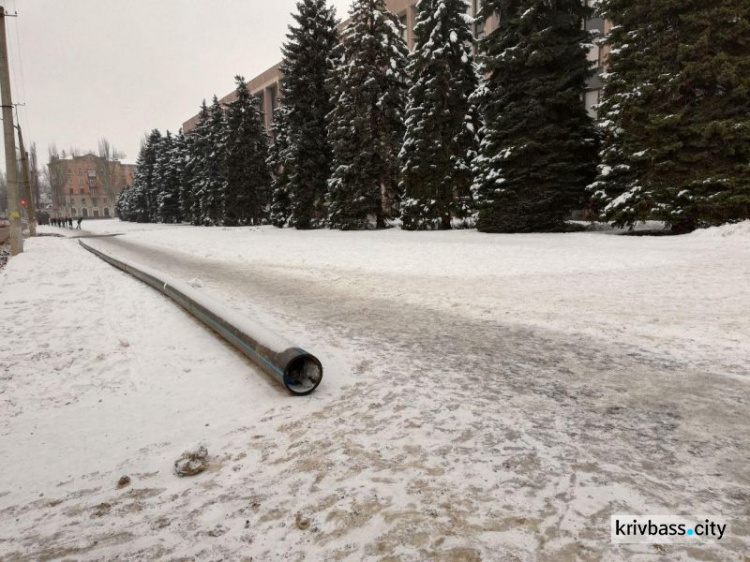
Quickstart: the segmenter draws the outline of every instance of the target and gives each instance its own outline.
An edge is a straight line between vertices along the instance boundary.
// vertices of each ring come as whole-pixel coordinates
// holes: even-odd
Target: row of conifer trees
[[[121,195],[117,209],[123,220],[177,222],[210,225],[272,224],[303,229],[324,226],[342,229],[382,227],[398,217],[406,229],[444,229],[469,220],[485,233],[563,230],[572,211],[586,209],[604,219],[624,224],[649,218],[664,219],[678,232],[750,217],[750,5],[744,0],[601,0],[599,13],[614,25],[602,46],[610,48],[600,123],[595,123],[584,108],[583,95],[593,70],[586,56],[596,38],[583,25],[593,12],[580,0],[484,0],[478,20],[467,17],[468,0],[420,0],[417,5],[414,52],[409,54],[398,17],[387,11],[384,0],[354,0],[348,25],[339,33],[334,11],[325,0],[300,0],[283,49],[282,106],[274,112],[271,147],[264,131],[259,104],[238,76],[234,102],[202,107],[200,123],[189,134],[151,133],[143,144],[132,187]],[[496,16],[500,26],[477,43],[473,33]]]

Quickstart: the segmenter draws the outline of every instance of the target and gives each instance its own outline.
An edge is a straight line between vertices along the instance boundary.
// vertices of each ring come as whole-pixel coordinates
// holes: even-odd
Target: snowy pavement
[[[89,221],[86,231],[126,235],[88,240],[108,252],[164,270],[280,332],[321,357],[327,371],[322,385],[312,397],[293,398],[162,296],[98,260],[69,239],[45,238],[27,241],[27,252],[0,273],[1,330],[0,404],[0,559],[163,560],[616,560],[743,560],[750,547],[750,419],[750,226],[746,224],[681,237],[637,238],[599,234],[488,236],[469,231],[448,233],[281,231],[272,228],[215,229]],[[730,519],[730,532],[722,541],[694,546],[611,546],[608,515],[615,512],[714,514]],[[191,479],[178,479],[171,464],[185,450],[204,443],[212,458],[210,471]],[[134,483],[118,491],[117,479],[127,473]]]

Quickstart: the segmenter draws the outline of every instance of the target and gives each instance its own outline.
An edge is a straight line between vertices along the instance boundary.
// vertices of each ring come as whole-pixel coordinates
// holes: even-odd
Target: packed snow
[[[86,241],[112,254],[162,270],[315,353],[325,365],[323,384],[313,396],[294,398],[166,298],[83,250],[73,238],[36,238],[0,272],[0,402],[0,558],[4,560],[487,560],[645,560],[657,553],[649,545],[610,545],[609,513],[713,513],[730,519],[730,533],[720,542],[668,547],[671,560],[733,560],[750,550],[748,401],[750,396],[750,222],[677,237],[626,237],[597,233],[502,236],[474,232],[301,232],[262,227],[229,229],[87,221],[83,233],[42,227],[41,232],[71,235],[123,234]],[[208,468],[198,476],[179,478],[172,465],[183,453],[204,446],[208,452]]]

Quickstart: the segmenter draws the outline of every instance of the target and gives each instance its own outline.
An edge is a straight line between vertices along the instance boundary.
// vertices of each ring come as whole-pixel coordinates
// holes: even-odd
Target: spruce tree
[[[129,201],[129,211],[131,220],[142,223],[158,221],[157,195],[154,174],[159,146],[162,140],[161,133],[155,129],[143,140],[134,171],[132,191]]]
[[[176,173],[179,185],[179,198],[180,220],[185,221],[192,222],[192,183],[190,161],[191,156],[190,143],[190,135],[186,135],[181,128],[175,139],[175,159]]]
[[[481,108],[484,125],[478,158],[474,162],[474,191],[478,212],[477,228],[485,232],[516,232],[549,231],[564,228],[564,221],[571,211],[582,208],[587,198],[586,188],[596,174],[598,135],[581,99],[592,71],[586,55],[591,35],[584,29],[583,22],[589,10],[581,0],[486,0],[482,9],[482,20],[498,15],[500,27],[480,42],[482,69],[486,79],[476,98]]]
[[[115,211],[118,218],[123,221],[133,221],[130,205],[130,201],[133,193],[132,187],[122,190],[118,196],[115,206]]]
[[[209,115],[209,110],[205,100],[201,106],[198,122],[195,127],[186,137],[186,151],[187,155],[185,167],[185,175],[189,188],[183,196],[183,203],[190,205],[189,212],[185,213],[185,217],[192,225],[202,225],[202,218],[200,192],[206,175],[206,158],[208,154],[207,143]]]
[[[146,143],[146,164],[144,168],[144,181],[147,203],[147,217],[146,222],[151,222],[153,223],[158,221],[158,197],[159,189],[155,172],[161,145],[163,141],[163,136],[159,130],[154,129],[149,136]]]
[[[383,228],[387,220],[396,214],[400,197],[399,188],[399,153],[403,142],[405,103],[408,81],[406,71],[408,50],[403,38],[403,28],[397,17],[386,9],[384,0],[355,0],[350,12],[350,21],[344,32],[341,45],[334,57],[335,68],[330,82],[336,106],[329,116],[329,130],[334,151],[333,172],[329,181],[328,218],[330,227],[342,229]]]
[[[223,225],[226,187],[225,161],[226,149],[226,126],[224,109],[215,95],[212,104],[208,111],[208,116],[205,122],[205,127],[201,127],[199,142],[196,148],[201,152],[199,164],[199,174],[197,178],[197,190],[194,196],[199,204],[199,224],[207,226]]]
[[[611,48],[600,117],[606,138],[599,175],[592,187],[595,202],[602,211],[603,218],[624,225],[650,218],[665,220],[676,233],[688,232],[697,227],[720,224],[750,218],[750,3],[746,0],[604,0],[600,7],[603,15],[612,21],[613,29],[606,42]]]
[[[131,187],[121,203],[122,213],[121,215],[123,219],[131,222],[147,222],[147,205],[145,189],[145,183],[141,170],[144,170],[146,159],[146,145],[147,138],[143,138],[133,171],[133,179]]]
[[[450,229],[452,216],[465,217],[469,212],[471,197],[470,189],[472,181],[470,163],[476,151],[478,120],[470,97],[477,88],[478,78],[474,65],[472,23],[466,16],[469,6],[468,0],[421,0],[417,5],[417,18],[415,28],[415,50],[410,57],[408,71],[413,83],[409,91],[406,119],[406,133],[401,154],[404,199],[401,205],[402,224],[404,229]]]
[[[190,183],[189,196],[183,199],[190,202],[190,211],[188,215],[191,224],[195,226],[203,224],[200,193],[206,174],[206,157],[209,153],[207,148],[208,138],[208,106],[204,99],[199,115],[198,122],[186,139],[186,146],[188,157],[185,166],[186,176]]]
[[[289,183],[289,190],[292,206],[290,224],[301,229],[319,226],[325,218],[325,196],[331,168],[331,148],[328,140],[326,116],[333,108],[330,93],[325,87],[329,72],[327,60],[338,41],[335,10],[327,5],[327,0],[300,0],[297,4],[296,25],[291,26],[283,50],[284,59],[282,65],[283,79],[281,84],[287,115],[288,136],[290,145],[284,164]]]
[[[155,171],[155,178],[159,191],[157,198],[159,223],[176,223],[181,221],[180,196],[180,179],[178,167],[179,152],[171,132],[167,131],[159,148]]]
[[[258,99],[250,94],[243,78],[237,75],[236,100],[228,105],[226,116],[227,135],[226,140],[226,188],[224,225],[233,226],[251,224],[261,224],[267,215],[271,178],[266,161],[268,157],[268,140],[261,119]]]
[[[287,225],[291,216],[292,212],[289,190],[289,167],[284,164],[289,158],[288,154],[289,148],[288,125],[288,112],[284,105],[275,110],[271,131],[273,143],[269,149],[268,165],[273,175],[271,195],[270,221],[274,226],[283,227]]]

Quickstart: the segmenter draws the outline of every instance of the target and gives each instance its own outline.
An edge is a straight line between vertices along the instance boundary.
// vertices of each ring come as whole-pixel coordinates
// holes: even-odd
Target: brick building
[[[280,83],[282,76],[280,69],[281,63],[278,63],[261,74],[250,80],[247,85],[249,91],[259,98],[262,116],[266,129],[270,130],[274,110],[278,107],[280,100]],[[405,28],[404,38],[409,48],[414,49],[414,27],[416,20],[416,5],[418,0],[386,0],[386,6],[393,13],[397,15]],[[596,112],[595,107],[599,103],[602,84],[598,74],[603,72],[604,53],[595,45],[589,54],[589,59],[596,64],[597,75],[591,80],[585,96],[586,107],[591,115],[595,116]],[[607,32],[609,22],[596,18],[586,22],[587,29],[603,34]],[[497,27],[497,22],[493,17],[483,28],[477,25],[474,31],[479,39]],[[183,124],[183,130],[187,133],[194,129],[200,120],[201,115],[197,114]],[[482,6],[482,0],[470,0],[470,15],[474,16]],[[233,91],[219,100],[223,104],[228,104],[236,99]],[[585,0],[588,5],[593,5],[596,0]],[[345,26],[345,22],[340,25]]]
[[[134,164],[123,161],[108,161],[93,154],[87,154],[66,159],[57,159],[48,164],[52,186],[54,206],[52,210],[52,217],[110,218],[114,216],[117,197],[122,190],[132,185]]]

